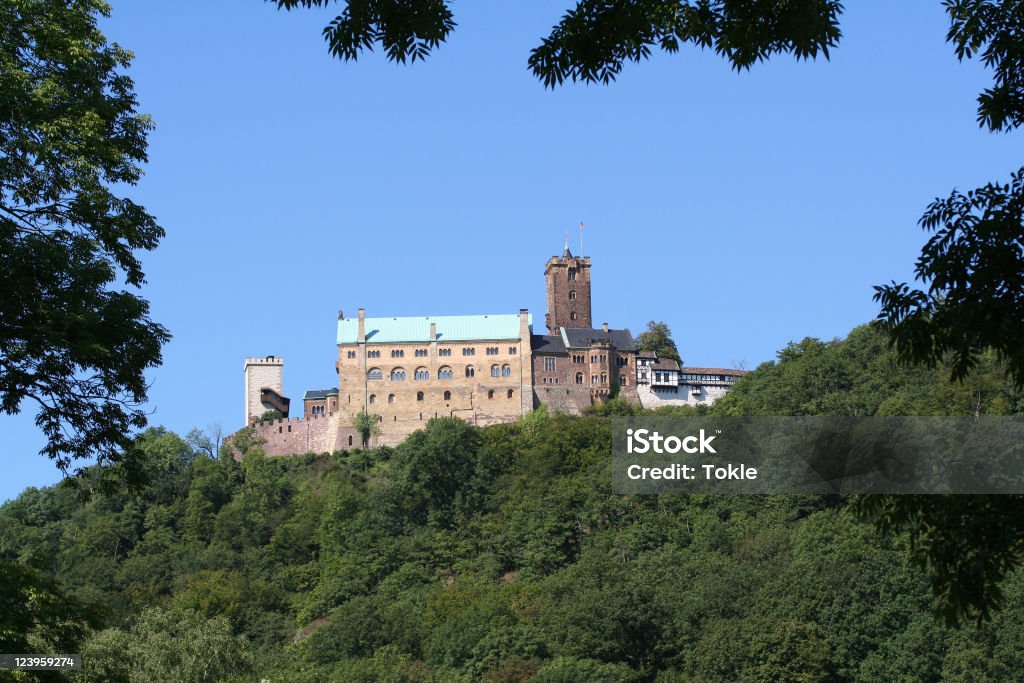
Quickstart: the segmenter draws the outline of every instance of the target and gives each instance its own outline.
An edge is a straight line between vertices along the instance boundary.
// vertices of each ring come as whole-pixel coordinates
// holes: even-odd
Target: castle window
[[[462,355],[465,356],[471,356],[475,355],[475,348],[471,347],[466,347],[462,349]]]
[[[488,399],[493,399],[494,397],[494,392],[493,390],[489,390],[488,393]]]
[[[416,349],[414,353],[415,353],[415,357],[427,357],[428,355],[428,350],[426,349]]]
[[[575,300],[577,299],[577,295],[575,291],[570,291],[569,294],[569,300]]]
[[[473,366],[467,366],[465,370],[465,375],[467,378],[471,378],[475,376],[475,370]]]
[[[572,269],[571,268],[568,272],[568,280],[571,281],[575,281],[576,279],[576,271]]]
[[[597,382],[598,376],[593,374],[591,380],[592,384],[596,384]]]
[[[445,391],[443,395],[443,400],[448,401],[452,400],[451,399],[451,392],[449,391]]]
[[[371,368],[367,373],[367,380],[383,380],[383,372],[378,368]]]
[[[396,398],[394,394],[389,394],[388,399],[388,403],[391,404],[395,403],[395,398]]]
[[[624,374],[620,375],[620,385],[623,386],[627,386],[628,384],[628,380],[627,375]]]
[[[544,371],[551,372],[556,370],[556,359],[551,357],[546,357],[544,360]]]
[[[452,349],[448,348],[442,348],[438,350],[438,355],[444,357],[451,356],[452,354]]]
[[[394,358],[399,358],[404,357],[404,350],[392,350],[391,353],[391,357]]]
[[[448,366],[442,366],[439,370],[436,377],[440,380],[449,380],[453,378],[454,374],[452,368]]]
[[[499,347],[486,347],[486,355],[498,355],[499,351]]]
[[[379,358],[380,356],[380,351],[378,350],[372,350],[367,352],[367,358]]]
[[[576,373],[575,380],[577,385],[578,384],[583,384],[584,382],[584,377],[583,373]]]
[[[406,372],[401,368],[394,368],[391,373],[391,381],[404,381],[406,378]]]
[[[602,373],[600,377],[601,383],[603,384],[607,383],[607,375],[606,373]]]
[[[416,400],[419,401],[423,401],[424,399],[424,392],[420,391],[418,391],[416,396]]]
[[[511,389],[510,388],[507,392],[507,397],[508,399],[512,399],[514,396],[514,391]]]
[[[515,355],[517,352],[517,347],[509,347],[509,355]]]
[[[495,364],[491,366],[491,370],[490,373],[492,377],[499,377],[501,374],[501,370],[499,366]]]
[[[429,380],[429,373],[428,369],[424,367],[420,367],[415,370],[414,375],[414,380]]]
[[[571,320],[575,320],[577,319],[577,315],[576,312],[571,312],[570,314],[570,318]]]
[[[501,372],[502,376],[507,377],[511,375],[511,367],[507,364],[502,366]]]
[[[352,359],[356,358],[356,352],[351,350],[347,352],[347,357],[348,359]]]
[[[354,436],[350,435],[348,437],[348,446],[352,446],[353,444],[353,437]]]
[[[369,404],[373,405],[376,401],[376,397],[374,394],[370,394],[372,395],[369,395]]]

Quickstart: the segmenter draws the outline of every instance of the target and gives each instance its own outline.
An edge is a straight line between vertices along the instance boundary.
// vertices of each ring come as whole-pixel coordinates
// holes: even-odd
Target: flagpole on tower
[[[583,258],[584,254],[583,248],[584,244],[583,241],[583,236],[584,226],[583,222],[580,222],[580,258]]]

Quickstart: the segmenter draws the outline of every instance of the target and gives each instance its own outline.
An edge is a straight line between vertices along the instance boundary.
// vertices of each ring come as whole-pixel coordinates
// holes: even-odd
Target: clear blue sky
[[[690,48],[627,67],[611,87],[571,85],[547,91],[527,72],[526,56],[572,2],[454,3],[457,31],[426,64],[392,65],[379,52],[347,65],[330,57],[319,33],[334,11],[280,12],[258,1],[157,3],[113,0],[113,16],[102,24],[108,36],[137,54],[132,70],[142,110],[155,118],[146,177],[130,194],[156,215],[168,234],[157,251],[143,256],[154,317],[173,332],[162,367],[151,373],[152,423],[181,432],[219,422],[229,432],[243,425],[242,364],[245,356],[275,354],[285,357],[285,392],[297,401],[306,389],[334,386],[336,311],[365,307],[370,315],[468,314],[532,310],[539,330],[544,308],[543,262],[561,249],[566,229],[577,249],[579,221],[586,224],[586,253],[593,258],[594,320],[640,332],[651,319],[668,322],[687,364],[754,368],[791,340],[838,337],[875,316],[871,285],[909,279],[925,235],[915,223],[933,197],[1007,177],[1021,162],[1021,137],[987,134],[976,125],[975,96],[991,79],[980,63],[959,64],[944,39],[948,23],[939,2],[847,2],[841,44],[830,61],[800,62],[782,56],[738,75],[716,55]],[[58,479],[29,416],[2,417],[9,454],[0,500]]]

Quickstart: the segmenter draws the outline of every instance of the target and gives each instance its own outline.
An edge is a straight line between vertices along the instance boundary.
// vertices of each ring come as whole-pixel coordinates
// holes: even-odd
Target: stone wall
[[[298,455],[311,452],[318,453],[349,449],[361,446],[361,437],[350,424],[344,424],[337,414],[301,418],[281,419],[266,423],[253,425],[254,435],[265,442],[262,446],[265,454],[269,456]]]

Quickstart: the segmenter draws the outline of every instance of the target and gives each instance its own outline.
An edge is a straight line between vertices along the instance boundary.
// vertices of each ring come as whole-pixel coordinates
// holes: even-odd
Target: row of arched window
[[[370,394],[368,398],[368,403],[372,405],[376,405],[377,399],[376,394]],[[394,404],[397,400],[395,394],[389,394],[387,397],[387,403]],[[425,401],[425,395],[423,391],[419,391],[416,395],[416,401]],[[451,391],[443,391],[443,400],[450,401],[452,396]],[[514,389],[508,389],[506,395],[508,399],[514,398]],[[488,399],[495,399],[495,390],[488,390]]]
[[[507,364],[503,365],[493,364],[489,373],[493,377],[511,377],[511,366]],[[374,381],[384,380],[384,372],[379,368],[374,367],[367,370],[367,380]],[[437,377],[440,380],[454,379],[454,370],[448,366],[443,366],[438,370]],[[421,381],[430,379],[430,371],[424,367],[418,367],[413,374],[413,379]],[[407,377],[404,368],[396,368],[391,371],[390,376],[391,381],[404,381]],[[468,366],[465,370],[465,377],[475,377],[475,370],[473,366]]]

